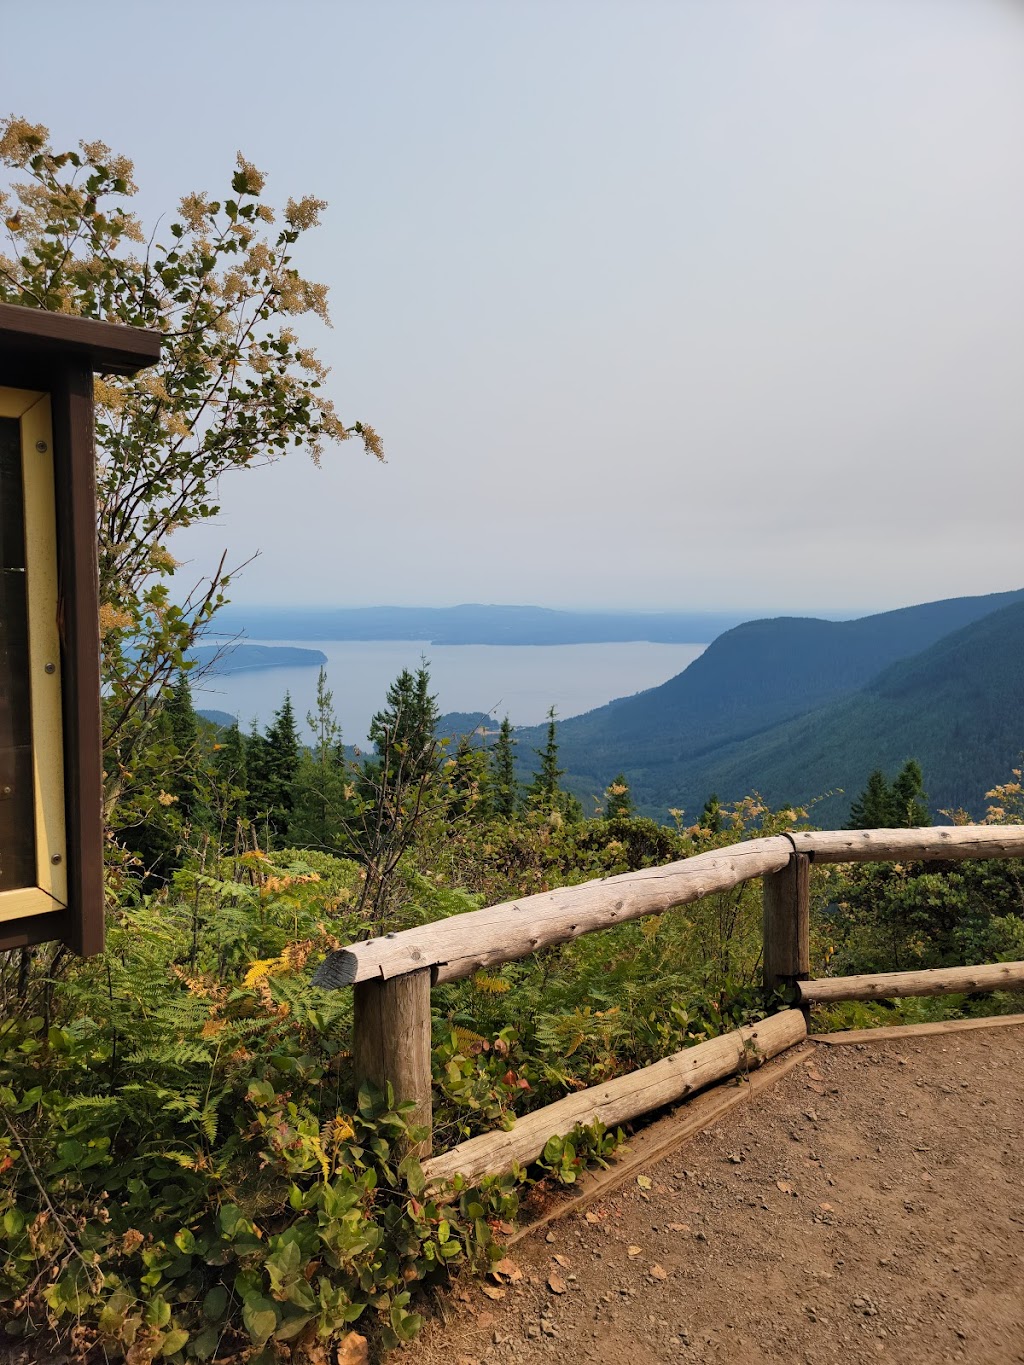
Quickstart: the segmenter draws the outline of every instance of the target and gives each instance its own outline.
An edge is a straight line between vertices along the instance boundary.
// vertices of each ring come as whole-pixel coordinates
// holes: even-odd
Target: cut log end
[[[323,989],[333,990],[351,986],[356,982],[359,964],[359,959],[347,948],[331,952],[318,967],[311,980],[311,986]]]

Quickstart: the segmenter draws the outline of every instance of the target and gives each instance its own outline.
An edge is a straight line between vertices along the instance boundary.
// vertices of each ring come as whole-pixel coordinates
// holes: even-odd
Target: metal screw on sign
[[[44,670],[47,674],[51,674],[55,673],[56,669],[56,664],[49,662],[44,665]]]
[[[56,854],[51,857],[51,864],[56,865],[61,864],[62,858],[60,854]]]
[[[48,443],[42,440],[38,440],[35,445],[37,452],[42,453],[46,453],[48,449]]]

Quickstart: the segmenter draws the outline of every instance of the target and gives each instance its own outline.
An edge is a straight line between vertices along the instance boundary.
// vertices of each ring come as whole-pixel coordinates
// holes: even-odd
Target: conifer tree
[[[247,813],[248,781],[245,740],[236,721],[226,729],[221,731],[219,739],[214,745],[213,775],[222,839],[233,840],[240,823],[245,821]]]
[[[439,713],[436,696],[431,694],[428,668],[425,660],[415,674],[405,668],[387,691],[387,707],[373,716],[368,733],[384,766],[387,781],[416,781],[438,767],[439,757],[436,729]]]
[[[634,814],[635,809],[627,779],[624,774],[619,773],[605,791],[605,803],[604,818],[608,820],[629,817]]]
[[[545,747],[535,751],[540,760],[540,768],[531,782],[527,792],[527,801],[535,809],[545,812],[550,812],[558,808],[560,791],[559,782],[565,771],[558,767],[558,747],[556,733],[555,709],[553,705],[548,712],[547,737]]]
[[[712,793],[705,802],[698,822],[701,827],[713,834],[721,833],[723,826],[723,820],[720,802],[717,793]]]
[[[931,825],[926,796],[923,787],[923,776],[920,764],[914,759],[909,759],[899,773],[891,788],[891,820],[893,828],[917,828]]]
[[[333,707],[333,693],[327,684],[326,669],[319,670],[315,707],[306,715],[307,723],[314,736],[313,747],[301,751],[294,786],[294,799],[289,831],[289,840],[297,846],[336,849],[341,843],[350,805],[347,767],[339,724]]]
[[[508,820],[514,815],[519,803],[519,787],[515,773],[513,749],[517,742],[512,736],[512,728],[507,714],[501,723],[498,739],[490,752],[492,808],[495,815]]]
[[[923,775],[919,763],[911,758],[905,764],[891,785],[880,768],[873,771],[864,790],[851,806],[848,828],[855,829],[888,828],[917,828],[930,825],[931,821],[923,785]]]
[[[469,735],[461,735],[454,756],[449,762],[446,771],[451,793],[448,810],[453,818],[473,817],[476,821],[484,821],[490,817],[492,809],[491,776],[487,752],[473,745]]]
[[[198,776],[200,761],[200,722],[194,706],[187,674],[180,670],[175,680],[164,692],[164,731],[173,749],[174,758],[164,786],[176,799],[178,813],[184,825],[206,825],[209,813],[201,797]]]
[[[262,737],[254,729],[247,744],[247,763],[249,779],[249,817],[264,832],[269,842],[279,847],[287,841],[290,816],[294,802],[294,787],[299,765],[300,746],[290,694],[286,692],[284,700]]]
[[[866,787],[852,804],[847,828],[854,829],[889,828],[892,808],[892,792],[885,776],[881,769],[876,769],[870,774]]]

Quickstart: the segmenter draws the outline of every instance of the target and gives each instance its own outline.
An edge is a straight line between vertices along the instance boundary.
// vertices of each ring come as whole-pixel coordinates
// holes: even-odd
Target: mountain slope
[[[712,790],[724,800],[734,800],[756,788],[772,805],[806,802],[842,787],[843,794],[829,796],[815,807],[815,819],[826,824],[843,824],[851,801],[863,787],[871,770],[878,766],[892,775],[910,756],[918,759],[923,769],[932,812],[962,806],[977,818],[984,813],[986,790],[1009,775],[1024,749],[1024,601],[1020,601],[945,637],[916,656],[890,666],[855,694],[743,741],[731,742],[692,760],[674,774],[649,770],[637,774],[645,807],[682,806],[694,815]]]
[[[917,654],[945,636],[1014,602],[1024,602],[1024,591],[944,600],[848,621],[787,618],[751,621],[724,633],[682,673],[660,686],[559,724],[560,757],[575,787],[600,791],[617,771],[645,776],[644,783],[662,799],[696,757],[757,734],[861,688],[889,664]],[[542,727],[519,732],[521,754],[543,743]]]

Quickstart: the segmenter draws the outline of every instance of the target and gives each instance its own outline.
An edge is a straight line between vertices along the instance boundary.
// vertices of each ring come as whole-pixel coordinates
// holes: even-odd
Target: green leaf
[[[222,1285],[215,1285],[206,1295],[203,1304],[203,1315],[212,1322],[218,1322],[225,1316],[228,1300],[227,1289]]]
[[[277,1327],[277,1313],[271,1301],[260,1295],[253,1295],[244,1301],[242,1311],[243,1322],[255,1346],[263,1346]]]
[[[410,1155],[403,1159],[399,1167],[399,1172],[405,1179],[411,1194],[418,1199],[422,1195],[426,1187],[426,1181],[419,1161],[414,1156]]]
[[[159,1328],[166,1326],[171,1316],[171,1308],[162,1295],[156,1295],[147,1304],[145,1312],[145,1319],[148,1325]]]
[[[182,1349],[189,1340],[190,1333],[184,1329],[176,1328],[168,1332],[163,1341],[160,1354],[165,1357],[169,1357]]]
[[[189,1229],[181,1229],[175,1235],[174,1240],[175,1244],[182,1253],[188,1255],[194,1252],[196,1245],[196,1240],[194,1235]]]

